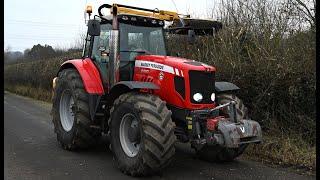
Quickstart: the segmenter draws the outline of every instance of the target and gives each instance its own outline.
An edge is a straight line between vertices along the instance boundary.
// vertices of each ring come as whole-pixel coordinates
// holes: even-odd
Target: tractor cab
[[[166,51],[164,39],[163,25],[164,23],[163,21],[150,18],[128,15],[122,15],[117,15],[117,20],[119,24],[119,47],[120,61],[133,61],[135,56],[141,54],[166,55]],[[103,61],[108,61],[108,56],[107,56],[110,51],[110,47],[109,42],[111,36],[112,24],[112,16],[104,16],[101,18],[96,18],[100,24],[100,35],[93,38],[93,46],[92,51],[94,60]]]
[[[99,9],[99,16],[96,16],[88,21],[88,31],[85,45],[83,53],[83,58],[91,58],[99,69],[101,73],[103,83],[106,87],[107,84],[112,85],[112,80],[119,81],[131,81],[133,78],[134,65],[136,56],[147,54],[166,56],[167,54],[164,36],[164,20],[142,14],[137,16],[137,12],[126,11],[122,8],[133,8],[131,7],[117,4],[112,6],[106,5],[102,5]],[[100,11],[104,8],[111,8],[111,15],[105,15]],[[111,72],[120,72],[116,76]],[[115,71],[110,70],[110,68],[115,68]]]

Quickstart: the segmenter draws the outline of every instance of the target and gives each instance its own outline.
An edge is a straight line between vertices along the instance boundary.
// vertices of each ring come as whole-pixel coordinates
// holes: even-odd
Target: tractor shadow
[[[235,160],[232,162],[221,163],[217,163],[207,162],[199,159],[194,149],[190,145],[189,143],[176,143],[175,148],[176,146],[176,153],[174,158],[170,165],[166,168],[160,176],[170,179],[174,177],[180,177],[177,179],[219,179],[220,175],[222,178],[220,179],[225,179],[227,175],[241,173],[242,169],[249,168],[249,165],[240,160]]]
[[[232,174],[236,175],[242,172],[243,174],[243,169],[250,169],[253,165],[241,160],[236,160],[232,162],[224,163],[212,163],[200,160],[197,156],[195,152],[188,143],[176,143],[176,153],[172,161],[169,166],[164,169],[161,173],[152,176],[146,177],[139,177],[145,179],[182,179],[212,179],[213,176],[215,180],[220,178],[217,177],[224,177],[227,175]],[[112,159],[113,157],[112,153],[109,149],[109,143],[107,139],[103,139],[99,144],[89,149],[85,150],[78,151],[77,153],[85,157],[90,157],[96,159],[105,159],[108,163],[107,159]],[[118,169],[114,166],[115,170]]]

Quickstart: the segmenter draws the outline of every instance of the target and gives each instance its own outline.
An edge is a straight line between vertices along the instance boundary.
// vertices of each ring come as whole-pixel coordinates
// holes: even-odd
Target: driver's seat
[[[120,51],[120,65],[119,69],[120,77],[120,81],[132,81],[133,79],[134,69],[135,61],[134,57],[133,59],[130,59],[130,53],[121,53]]]

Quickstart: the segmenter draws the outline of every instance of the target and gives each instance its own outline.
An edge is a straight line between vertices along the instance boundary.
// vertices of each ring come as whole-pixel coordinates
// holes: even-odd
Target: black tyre
[[[77,70],[73,69],[65,69],[60,72],[58,76],[56,87],[54,91],[53,100],[52,114],[53,118],[54,130],[57,135],[57,139],[64,149],[69,150],[74,150],[80,148],[86,148],[96,143],[97,138],[101,135],[97,132],[90,128],[90,121],[88,101],[88,95],[85,90],[83,84],[82,80]]]
[[[171,111],[167,109],[165,102],[153,95],[131,92],[120,96],[114,103],[114,105],[111,109],[109,123],[111,141],[110,146],[119,169],[124,173],[133,176],[143,176],[152,174],[158,172],[169,164],[175,152],[174,144],[176,140],[176,136],[174,134],[174,129],[175,125],[172,121],[171,116]]]
[[[197,152],[200,158],[207,161],[212,162],[225,162],[232,161],[239,156],[244,152],[248,145],[247,144],[243,144],[238,148],[227,148],[219,146],[206,146],[199,150]],[[235,101],[236,103],[237,118],[241,119],[245,119],[248,118],[247,108],[244,105],[242,101],[236,96],[232,94],[222,94],[217,96],[217,103],[219,104],[223,104],[227,103],[231,101]],[[228,117],[228,111],[227,109],[223,109],[222,111],[221,109],[221,115]]]
[[[221,95],[217,95],[217,103],[219,104],[223,104],[227,103],[231,101],[235,101],[236,102],[236,106],[237,118],[240,119],[247,119],[248,117],[248,111],[244,104],[243,104],[242,100],[238,98],[238,97],[233,94],[219,94]],[[228,116],[228,110],[225,108],[221,110],[222,115],[229,117]]]

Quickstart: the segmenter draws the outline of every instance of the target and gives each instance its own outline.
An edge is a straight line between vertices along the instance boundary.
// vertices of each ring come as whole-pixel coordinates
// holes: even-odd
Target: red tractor
[[[166,30],[172,33],[189,34],[189,39],[202,32],[213,32],[213,25],[200,29],[190,24],[194,19],[170,11],[154,10],[116,4],[111,5],[105,4],[98,8],[99,14],[88,20],[88,30],[82,59],[69,60],[63,63],[53,81],[53,106],[52,111],[54,127],[57,139],[64,149],[73,150],[80,148],[86,148],[94,144],[104,133],[110,140],[110,147],[120,170],[126,174],[134,176],[141,176],[154,173],[167,166],[175,153],[175,144],[177,140],[185,143],[189,142],[196,151],[201,159],[209,161],[230,161],[242,154],[249,143],[260,143],[262,139],[260,124],[248,118],[246,109],[242,101],[233,94],[240,88],[230,82],[215,82],[215,76],[216,68],[200,62],[167,55],[164,32],[165,22],[170,21],[177,25]],[[110,9],[111,15],[104,15],[101,10]],[[90,15],[93,11],[89,8],[86,12]]]

